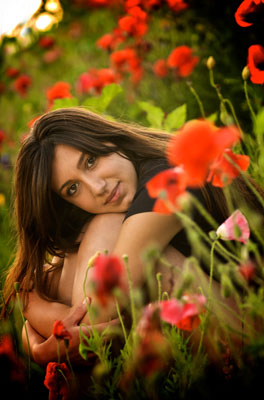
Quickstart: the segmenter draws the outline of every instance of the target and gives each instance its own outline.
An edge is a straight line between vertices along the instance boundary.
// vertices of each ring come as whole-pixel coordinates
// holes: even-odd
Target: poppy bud
[[[214,58],[211,56],[210,56],[207,61],[207,68],[210,70],[214,68],[216,63]]]
[[[250,77],[250,72],[248,67],[246,66],[245,66],[242,71],[242,79],[245,81],[249,79]]]

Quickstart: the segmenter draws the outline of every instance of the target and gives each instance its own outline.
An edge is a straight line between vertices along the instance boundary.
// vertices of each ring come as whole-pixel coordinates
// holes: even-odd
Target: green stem
[[[162,301],[161,300],[161,292],[162,294],[161,285],[162,275],[159,271],[156,275],[157,280],[158,284],[158,302]]]
[[[26,323],[24,322],[26,322],[21,305],[19,293],[20,292],[16,291],[16,294],[18,306],[22,319],[25,330],[26,337],[28,350],[27,354],[28,364],[28,373],[29,379],[30,381],[31,373],[31,367],[30,350],[30,346],[28,333]]]
[[[201,236],[210,246],[211,248],[212,242],[211,240],[202,230],[191,218],[184,214],[178,211],[174,213],[176,214],[175,215],[180,218],[184,225],[184,222],[188,224],[186,225],[193,226]],[[241,260],[230,252],[217,242],[220,249],[216,249],[220,255],[224,256],[228,261],[231,261],[230,258],[231,257],[235,260],[239,262],[241,261]],[[221,252],[220,250],[221,248]]]
[[[241,135],[242,138],[243,136],[243,132],[239,122],[234,108],[233,105],[229,99],[225,98],[224,97],[223,102],[228,104],[231,111],[232,115],[239,130]]]
[[[256,115],[253,109],[249,98],[247,86],[247,82],[248,81],[244,80],[244,89],[246,101],[252,117],[253,122],[255,121],[256,117]]]
[[[57,339],[57,351],[58,363],[60,363],[60,340]]]
[[[201,112],[202,118],[206,119],[204,118],[206,118],[204,108],[201,100],[198,94],[190,82],[187,82],[187,84],[191,92],[194,96],[197,102],[200,109],[200,114]]]
[[[132,330],[135,329],[136,325],[136,317],[134,299],[132,284],[132,281],[130,269],[128,263],[128,259],[127,255],[123,255],[123,260],[124,260],[128,278],[128,282],[130,299],[131,308],[132,324]]]
[[[119,305],[117,299],[116,300],[116,308],[117,312],[121,325],[123,333],[125,340],[126,345],[128,345],[128,339],[126,330],[124,324],[123,319],[121,315]]]
[[[76,384],[75,374],[74,373],[71,362],[70,361],[69,352],[67,346],[65,346],[66,358],[71,371],[74,385]]]

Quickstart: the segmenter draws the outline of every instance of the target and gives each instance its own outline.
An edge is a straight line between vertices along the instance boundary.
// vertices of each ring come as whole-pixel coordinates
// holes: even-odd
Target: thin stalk
[[[28,352],[27,356],[28,362],[28,376],[30,381],[31,373],[31,367],[30,350],[30,346],[28,333],[27,329],[26,322],[21,305],[19,293],[15,286],[16,294],[16,295],[19,311],[21,315],[23,323],[23,325],[25,329],[26,338],[27,342]]]
[[[126,330],[124,324],[123,319],[121,315],[119,305],[117,299],[116,300],[116,308],[117,312],[121,325],[123,333],[125,340],[126,345],[128,345],[128,339]]]
[[[228,104],[231,111],[232,115],[241,134],[241,137],[243,137],[243,132],[236,115],[235,110],[230,100],[223,97],[219,88],[215,83],[214,78],[213,70],[211,68],[209,71],[209,77],[211,86],[215,89],[221,104],[225,112],[227,113],[227,109],[225,104]]]
[[[76,381],[75,374],[73,370],[72,365],[70,361],[69,353],[67,345],[64,342],[65,346],[66,358],[72,374],[73,380],[74,385],[76,385]]]
[[[132,284],[132,281],[130,269],[128,263],[128,259],[127,255],[123,255],[123,260],[124,260],[128,278],[128,282],[130,299],[131,310],[132,322],[132,332],[136,325],[136,317],[134,299]]]
[[[187,84],[191,92],[194,96],[198,104],[202,118],[204,118],[205,120],[206,117],[203,105],[201,100],[198,94],[190,82],[187,82]]]
[[[256,117],[256,115],[252,107],[251,102],[249,98],[247,86],[247,82],[248,81],[244,80],[244,89],[246,101],[250,112],[252,117],[253,122],[255,121]]]
[[[60,363],[60,341],[61,340],[57,339],[57,355],[58,363]]]
[[[161,286],[162,275],[159,271],[156,275],[157,280],[158,284],[158,302],[162,301],[161,300],[161,291],[162,293]]]

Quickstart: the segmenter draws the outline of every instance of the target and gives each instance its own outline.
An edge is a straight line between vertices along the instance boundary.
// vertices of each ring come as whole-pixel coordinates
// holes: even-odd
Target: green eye
[[[78,187],[78,183],[73,183],[67,190],[67,195],[69,196],[73,196],[77,191]]]

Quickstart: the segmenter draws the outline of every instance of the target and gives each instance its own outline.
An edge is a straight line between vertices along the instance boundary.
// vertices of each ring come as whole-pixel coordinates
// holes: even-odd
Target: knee
[[[82,236],[80,239],[79,255],[83,253],[88,253],[107,250],[111,252],[115,244],[119,234],[125,214],[121,213],[113,213],[109,214],[99,214],[94,217],[84,228],[82,232]]]

